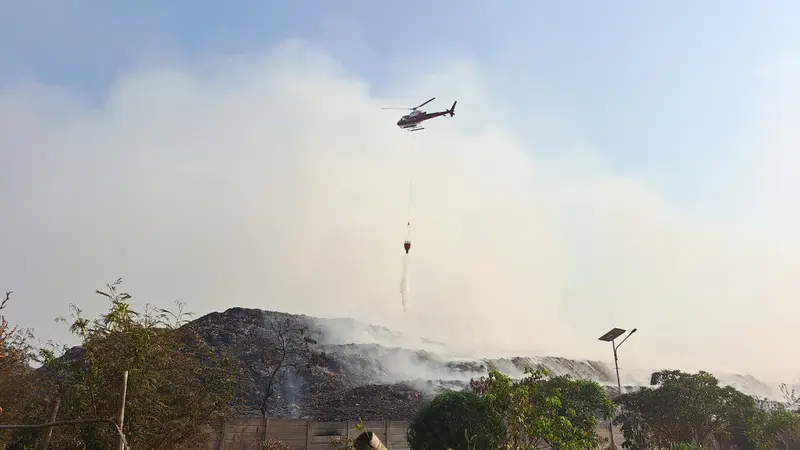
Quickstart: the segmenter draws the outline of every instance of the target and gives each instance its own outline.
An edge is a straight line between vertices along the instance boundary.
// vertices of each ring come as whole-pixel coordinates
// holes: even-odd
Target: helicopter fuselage
[[[449,113],[449,111],[443,111],[441,112],[432,112],[434,113],[419,112],[416,114],[413,113],[408,115],[403,116],[397,123],[398,127],[402,129],[416,128],[420,123],[426,120],[445,115]]]

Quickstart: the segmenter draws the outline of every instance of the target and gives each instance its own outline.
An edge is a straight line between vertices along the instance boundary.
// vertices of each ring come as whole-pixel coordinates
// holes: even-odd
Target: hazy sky
[[[623,367],[679,366],[748,372],[775,381],[793,381],[800,373],[796,350],[800,288],[800,155],[800,3],[769,1],[480,2],[476,0],[384,2],[260,1],[205,2],[0,0],[0,253],[0,288],[16,291],[7,313],[12,322],[34,327],[40,339],[68,339],[65,325],[52,323],[74,301],[92,315],[107,307],[92,291],[120,276],[136,300],[168,307],[178,298],[197,314],[239,306],[356,318],[467,345],[530,349],[542,354],[610,359],[610,349],[596,338],[613,326],[641,330],[620,350]],[[434,96],[431,111],[459,101],[456,118],[438,118],[423,133],[404,133],[394,125],[400,115],[381,106],[412,106]],[[401,314],[399,287],[411,165],[414,169],[411,279],[413,300],[409,313]]]

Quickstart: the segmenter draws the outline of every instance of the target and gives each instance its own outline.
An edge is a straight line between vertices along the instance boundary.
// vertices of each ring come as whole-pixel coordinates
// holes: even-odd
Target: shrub
[[[422,408],[409,425],[407,440],[411,450],[440,449],[467,450],[468,446],[473,449],[496,450],[503,441],[504,427],[498,415],[493,414],[485,400],[474,393],[449,391],[440,394]],[[465,440],[465,435],[470,437]]]

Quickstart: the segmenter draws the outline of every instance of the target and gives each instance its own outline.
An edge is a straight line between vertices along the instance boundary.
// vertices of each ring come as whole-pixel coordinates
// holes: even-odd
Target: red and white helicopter
[[[435,97],[413,108],[394,108],[390,107],[381,109],[392,110],[410,110],[410,113],[401,117],[397,124],[401,129],[405,129],[409,131],[417,131],[422,130],[425,128],[418,126],[424,121],[437,117],[447,115],[454,116],[454,110],[458,101],[455,101],[450,109],[443,111],[427,113],[418,109],[427,104],[435,99]]]

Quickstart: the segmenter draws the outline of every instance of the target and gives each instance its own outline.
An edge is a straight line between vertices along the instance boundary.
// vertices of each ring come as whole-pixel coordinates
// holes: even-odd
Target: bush
[[[237,414],[230,405],[235,390],[238,364],[227,355],[218,354],[196,333],[182,327],[184,314],[179,310],[177,315],[165,310],[155,310],[147,304],[143,313],[131,309],[130,294],[116,291],[121,280],[107,286],[109,291],[96,291],[110,301],[109,311],[95,320],[83,318],[78,307],[72,304],[73,320],[70,330],[79,337],[81,345],[62,357],[50,348],[39,349],[42,368],[35,372],[31,369],[19,376],[6,370],[13,359],[13,351],[9,357],[0,359],[0,401],[4,402],[4,419],[21,423],[42,423],[47,421],[53,400],[60,398],[59,419],[115,417],[119,404],[119,388],[123,372],[128,371],[124,432],[131,447],[153,449],[192,448],[205,442],[219,427],[222,419]],[[117,441],[117,433],[109,426],[84,425],[54,428],[51,440],[51,448],[113,448]],[[20,431],[13,434],[0,435],[0,449],[5,439],[13,449],[37,446],[41,432]],[[13,405],[6,406],[6,392],[15,396]]]
[[[331,440],[328,447],[331,450],[351,450],[355,448],[354,443],[355,439],[351,437],[347,436],[341,436]]]
[[[474,393],[449,391],[440,394],[422,408],[409,425],[407,440],[411,450],[438,449],[452,448],[454,450],[480,449],[493,450],[497,449],[503,441],[505,430],[499,416],[493,414],[485,400]]]
[[[264,450],[290,450],[290,445],[285,441],[279,438],[273,437],[268,437],[266,441],[263,445]]]

